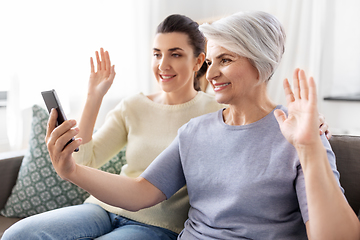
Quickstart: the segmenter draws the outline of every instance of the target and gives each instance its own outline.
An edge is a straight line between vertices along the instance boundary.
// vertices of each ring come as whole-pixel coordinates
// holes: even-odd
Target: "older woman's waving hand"
[[[318,132],[318,116],[316,87],[313,77],[307,79],[303,70],[296,69],[294,73],[293,88],[293,92],[287,79],[284,80],[284,89],[288,106],[288,116],[281,110],[275,110],[274,114],[286,139],[295,147],[299,156],[305,179],[306,191],[309,215],[309,220],[306,224],[307,233],[310,239],[360,239],[360,223],[344,197],[334,176],[327,158],[327,155]]]
[[[279,123],[283,134],[289,142],[297,148],[301,148],[303,146],[309,146],[320,141],[320,137],[318,133],[318,117],[316,87],[312,77],[307,81],[304,70],[296,69],[294,72],[294,91],[291,90],[291,87],[287,79],[285,79],[283,85],[286,96],[288,111],[288,116],[281,110],[279,109],[274,112]]]

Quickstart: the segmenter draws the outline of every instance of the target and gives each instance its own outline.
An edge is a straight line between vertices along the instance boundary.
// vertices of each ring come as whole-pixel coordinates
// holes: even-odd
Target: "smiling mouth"
[[[164,80],[167,80],[172,78],[176,76],[177,75],[160,75],[160,78]]]
[[[232,83],[227,83],[217,84],[213,82],[214,90],[214,91],[218,91],[221,90],[227,86],[231,84]]]

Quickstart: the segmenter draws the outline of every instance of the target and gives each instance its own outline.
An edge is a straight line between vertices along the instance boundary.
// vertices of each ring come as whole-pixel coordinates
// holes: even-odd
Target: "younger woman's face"
[[[199,70],[202,63],[196,56],[195,58],[193,49],[189,42],[188,36],[183,33],[174,32],[170,33],[160,33],[155,36],[153,48],[153,52],[152,67],[155,77],[163,91],[168,92],[181,92],[193,90],[194,72]]]

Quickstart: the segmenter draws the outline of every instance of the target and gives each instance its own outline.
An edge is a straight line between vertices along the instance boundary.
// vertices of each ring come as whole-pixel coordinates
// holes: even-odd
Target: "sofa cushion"
[[[356,214],[359,214],[360,204],[360,153],[360,137],[358,136],[338,135],[334,135],[330,140],[331,145],[334,152],[336,156],[337,167],[340,174],[340,182],[345,191],[345,195],[349,203]]]
[[[48,111],[36,105],[32,107],[33,115],[29,145],[30,147],[25,155],[21,165],[17,181],[5,206],[1,211],[1,214],[7,217],[24,217],[67,206],[81,204],[89,195],[86,191],[69,182],[63,180],[58,176],[53,167],[51,161],[45,142],[45,137],[48,118]],[[100,169],[109,172],[119,174],[122,166],[125,162],[124,149]]]

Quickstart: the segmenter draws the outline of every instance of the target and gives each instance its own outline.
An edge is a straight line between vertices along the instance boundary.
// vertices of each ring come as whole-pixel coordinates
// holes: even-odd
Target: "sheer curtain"
[[[56,89],[69,118],[79,119],[86,95],[89,72],[89,59],[101,46],[110,51],[111,61],[115,64],[116,75],[115,82],[104,99],[96,127],[101,125],[106,113],[119,102],[122,98],[140,91],[146,94],[158,89],[150,68],[152,42],[156,26],[168,15],[174,13],[184,14],[195,20],[218,18],[240,11],[257,10],[267,11],[275,15],[284,25],[287,35],[286,49],[282,62],[268,86],[270,97],[278,103],[285,104],[285,99],[282,87],[282,81],[285,77],[292,79],[293,70],[297,67],[305,69],[308,75],[312,75],[317,83],[320,98],[339,89],[333,87],[341,84],[341,76],[350,76],[354,72],[332,67],[342,62],[341,57],[343,46],[340,40],[349,36],[353,39],[350,44],[360,38],[360,34],[354,36],[345,32],[344,23],[354,23],[344,17],[341,24],[337,23],[340,14],[346,14],[346,7],[356,5],[353,10],[355,16],[360,4],[353,0],[270,0],[196,0],[170,1],[166,0],[98,1],[74,1],[66,0],[59,2],[34,0],[36,1],[0,1],[0,28],[2,35],[0,47],[1,53],[0,64],[1,86],[10,81],[7,119],[9,140],[14,150],[26,147],[31,115],[30,107],[34,104],[44,105],[40,94],[42,90]],[[346,46],[347,51],[359,49]],[[356,86],[355,80],[347,86]],[[344,61],[342,66],[350,67]],[[339,13],[339,7],[344,11]]]
[[[282,63],[270,84],[268,89],[271,96],[277,102],[285,104],[285,99],[280,80],[286,77],[292,79],[292,72],[295,67],[300,67],[306,70],[307,74],[313,76],[317,84],[318,100],[319,111],[325,116],[328,123],[333,134],[343,134],[360,135],[359,121],[360,117],[360,104],[357,102],[344,102],[324,101],[323,98],[329,96],[350,96],[353,94],[360,94],[360,49],[359,45],[360,39],[360,31],[358,24],[360,17],[358,13],[360,9],[360,1],[354,0],[321,0],[313,1],[309,0],[295,1],[297,0],[283,2],[279,0],[273,10],[277,13],[280,20],[284,23],[287,34],[287,39],[286,50],[283,58]]]
[[[150,37],[148,33],[148,13],[150,4],[147,0],[124,1],[73,1],[67,0],[59,2],[34,0],[36,1],[4,1],[0,2],[1,44],[0,72],[4,75],[1,79],[1,85],[8,83],[7,125],[8,137],[12,150],[26,148],[28,139],[31,120],[31,108],[34,103],[45,107],[40,92],[45,90],[56,89],[68,118],[74,118],[79,119],[86,95],[87,85],[90,69],[90,58],[95,56],[95,51],[102,47],[110,52],[112,62],[115,66],[116,74],[115,82],[104,99],[99,124],[104,117],[102,113],[106,112],[124,97],[139,91],[148,92],[150,87],[149,82],[150,59],[151,53],[149,45]]]
[[[328,7],[333,4],[334,0],[319,0],[315,1],[309,0],[304,0],[300,1],[277,1],[277,3],[271,11],[274,11],[279,19],[284,25],[287,36],[285,52],[282,61],[272,79],[269,83],[268,89],[271,97],[276,102],[286,105],[282,84],[283,79],[288,78],[291,84],[294,69],[299,67],[305,70],[308,76],[313,76],[318,86],[321,86],[322,74],[322,65],[324,48],[327,34],[329,29],[325,23],[329,15]]]
[[[328,50],[327,55],[329,55],[333,45],[330,40],[333,34],[332,24],[334,21],[333,17],[334,13],[334,2],[337,0],[270,0],[255,0],[251,1],[245,0],[204,0],[194,1],[190,0],[176,1],[158,0],[157,14],[153,16],[159,22],[166,16],[172,13],[181,13],[200,21],[216,19],[241,11],[259,10],[268,12],[276,16],[284,25],[287,37],[285,54],[281,63],[269,84],[268,88],[270,97],[277,103],[286,104],[282,86],[282,81],[285,77],[292,81],[293,70],[297,67],[303,68],[307,74],[314,77],[319,86],[321,85],[324,63],[324,52]],[[332,63],[327,62],[326,66]]]

